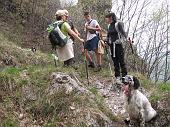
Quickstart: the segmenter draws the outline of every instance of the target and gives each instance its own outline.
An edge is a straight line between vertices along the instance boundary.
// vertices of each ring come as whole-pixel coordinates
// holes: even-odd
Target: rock
[[[78,94],[88,93],[89,91],[83,87],[78,85],[78,83],[68,75],[63,73],[53,73],[51,77],[52,81],[51,84],[47,90],[48,91],[50,92],[47,92],[51,95],[57,92],[61,91],[65,91],[66,94],[68,94],[72,92],[73,91],[77,93]]]
[[[94,84],[95,87],[99,89],[103,89],[104,87],[104,86],[100,81],[96,81]]]
[[[20,75],[23,79],[27,79],[28,77],[28,71],[27,70],[23,70],[20,74]]]
[[[19,117],[18,117],[21,121],[24,117],[24,114],[23,113],[19,114]]]
[[[71,111],[72,110],[75,110],[76,108],[72,106],[70,106]]]

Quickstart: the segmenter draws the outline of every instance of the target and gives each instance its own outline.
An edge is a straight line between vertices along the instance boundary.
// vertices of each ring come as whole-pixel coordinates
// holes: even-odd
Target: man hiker
[[[85,50],[85,53],[89,62],[89,67],[95,68],[93,67],[95,66],[93,61],[91,57],[88,53],[88,51],[94,51],[96,56],[97,62],[97,70],[100,71],[101,69],[101,57],[100,55],[102,54],[98,53],[98,46],[99,38],[98,34],[101,30],[101,28],[99,24],[96,20],[91,18],[91,16],[89,12],[84,12],[84,17],[86,21],[85,25],[86,37],[86,41],[84,46]]]
[[[107,14],[105,18],[106,18],[106,22],[109,24],[108,29],[107,38],[107,42],[110,48],[111,56],[112,59],[114,64],[114,68],[116,80],[116,83],[121,84],[121,78],[125,77],[127,74],[127,70],[124,60],[124,50],[122,44],[123,43],[122,41],[123,39],[121,38],[127,38],[127,36],[123,27],[124,24],[122,22],[118,22],[116,17],[115,13],[111,13]]]

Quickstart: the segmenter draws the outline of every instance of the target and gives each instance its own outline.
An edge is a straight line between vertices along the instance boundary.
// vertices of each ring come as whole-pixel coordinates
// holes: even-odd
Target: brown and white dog
[[[145,127],[145,122],[147,122],[151,120],[155,117],[157,113],[156,112],[152,107],[151,104],[145,95],[138,90],[138,89],[140,85],[139,80],[135,77],[130,75],[126,75],[124,79],[122,79],[123,85],[124,83],[123,89],[125,97],[126,107],[126,111],[129,115],[130,119],[130,121],[133,120],[139,120],[140,123],[139,123],[141,127]]]

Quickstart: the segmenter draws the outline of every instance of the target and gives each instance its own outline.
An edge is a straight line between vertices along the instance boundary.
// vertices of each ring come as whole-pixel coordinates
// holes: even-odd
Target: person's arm
[[[74,31],[79,37],[80,35],[80,34],[76,28],[74,26]]]
[[[86,24],[86,29],[91,30],[97,31],[101,31],[101,27],[100,26],[96,20],[94,20],[92,21],[93,25],[91,26],[89,25],[91,24],[87,25]],[[91,27],[94,26],[96,27]]]
[[[84,40],[79,37],[78,34],[73,31],[74,30],[68,29],[68,33],[73,37],[79,41],[82,42],[84,42]]]
[[[63,28],[64,26],[64,28],[68,33],[69,34],[74,38],[81,42],[84,42],[84,40],[79,37],[71,28],[69,24],[66,22],[65,21]]]
[[[101,27],[100,26],[92,27],[88,25],[87,24],[86,29],[91,30],[97,31],[101,31]]]

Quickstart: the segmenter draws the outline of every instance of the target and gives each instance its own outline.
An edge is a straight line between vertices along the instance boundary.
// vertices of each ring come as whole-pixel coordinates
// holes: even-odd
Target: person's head
[[[85,20],[90,21],[91,19],[91,17],[90,12],[84,12],[84,16]]]
[[[68,14],[66,14],[66,10],[58,10],[55,14],[57,22],[59,20],[61,20],[66,21],[68,17]],[[67,12],[68,12],[68,11],[67,10]]]
[[[109,24],[113,22],[116,22],[117,20],[115,13],[110,13],[105,16],[107,24],[108,23]]]

